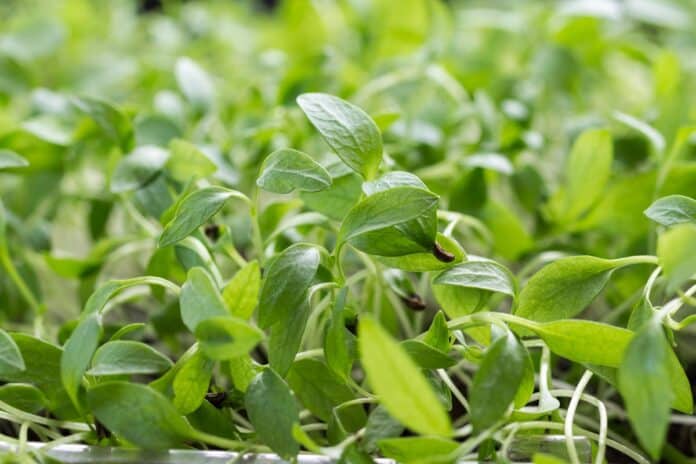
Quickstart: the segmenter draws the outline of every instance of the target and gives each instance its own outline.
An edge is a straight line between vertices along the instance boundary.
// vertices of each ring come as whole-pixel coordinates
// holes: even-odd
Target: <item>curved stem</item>
[[[578,383],[576,388],[573,393],[567,412],[564,425],[564,432],[567,451],[572,464],[580,464],[580,462],[574,440],[573,427],[573,419],[582,394],[593,374],[587,369]]]

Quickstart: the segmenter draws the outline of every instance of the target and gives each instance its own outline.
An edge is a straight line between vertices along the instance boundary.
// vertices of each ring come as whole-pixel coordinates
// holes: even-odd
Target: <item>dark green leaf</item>
[[[470,394],[471,422],[476,430],[481,431],[492,426],[502,419],[516,395],[526,367],[526,354],[523,346],[511,332],[507,332],[500,335],[488,348],[479,368],[474,377]]]
[[[207,187],[191,193],[184,197],[178,206],[174,217],[165,227],[159,241],[159,247],[171,245],[184,239],[216,214],[230,198],[237,198],[248,202],[248,198],[239,192],[220,187]]]
[[[265,275],[260,295],[258,319],[260,327],[267,328],[282,319],[286,319],[288,314],[296,309],[306,297],[306,291],[309,287],[319,267],[320,259],[320,253],[316,247],[305,244],[296,244],[286,249],[273,260],[269,266]]]
[[[20,410],[35,414],[43,409],[47,406],[48,401],[43,393],[37,388],[30,384],[14,383],[0,386],[0,401],[8,404]]]
[[[477,261],[468,261],[457,265],[438,274],[433,280],[433,284],[450,285],[468,288],[474,288],[501,293],[515,297],[515,284],[510,272],[502,266],[492,261],[475,260]]]
[[[192,435],[191,427],[178,413],[166,397],[154,390],[143,385],[119,381],[100,383],[87,391],[87,403],[90,410],[101,423],[112,432],[139,447],[146,449],[164,449],[176,447]]]
[[[331,178],[328,172],[308,155],[299,151],[285,148],[275,151],[266,158],[261,168],[261,173],[256,182],[258,186],[267,191],[282,194],[286,194],[296,190],[315,192],[323,190],[331,185]]]
[[[373,178],[377,171],[382,158],[382,140],[380,132],[373,120],[361,109],[339,98],[330,95],[317,93],[301,94],[297,99],[297,103],[334,152],[349,166],[355,171],[367,179]]]
[[[641,443],[654,460],[658,460],[661,453],[670,419],[670,406],[673,400],[669,367],[669,348],[659,319],[653,319],[645,324],[635,335],[628,346],[618,372],[618,386],[625,403],[629,419]]]
[[[83,376],[90,365],[92,357],[98,345],[102,332],[101,320],[97,309],[85,312],[86,316],[82,318],[65,344],[60,361],[60,372],[62,383],[74,404],[79,405],[78,393],[81,385]],[[100,290],[96,291],[90,299],[94,307],[105,304],[106,300],[95,297]],[[108,283],[100,288],[105,293],[112,294],[111,290],[113,286]],[[89,300],[85,309],[91,309]]]
[[[299,451],[299,446],[292,436],[292,425],[299,422],[299,411],[295,400],[287,384],[271,369],[266,369],[257,375],[248,387],[245,397],[245,406],[251,422],[254,426],[258,438],[282,458],[288,459],[296,456]]]

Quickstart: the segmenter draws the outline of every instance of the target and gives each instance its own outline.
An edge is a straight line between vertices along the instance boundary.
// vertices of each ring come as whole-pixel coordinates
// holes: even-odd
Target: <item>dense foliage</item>
[[[688,1],[444,2],[437,0],[291,0],[270,11],[246,1],[164,1],[161,11],[139,12],[134,2],[98,0],[6,0],[0,4],[0,353],[0,439],[18,460],[45,460],[27,441],[166,449],[185,447],[274,452],[288,460],[303,452],[321,453],[348,463],[366,463],[381,455],[406,463],[447,463],[462,459],[533,459],[537,462],[665,461],[683,464],[695,451],[692,383],[696,369],[693,324],[696,320],[696,87],[694,10]],[[545,435],[561,436],[557,447],[538,438]]]

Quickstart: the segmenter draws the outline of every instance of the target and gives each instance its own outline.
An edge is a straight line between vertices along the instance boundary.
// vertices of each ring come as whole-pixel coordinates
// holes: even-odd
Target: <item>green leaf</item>
[[[245,355],[255,347],[264,337],[263,332],[252,326],[243,319],[230,316],[208,318],[200,322],[195,329],[195,335],[199,342],[202,352],[209,358],[215,360],[228,360]]]
[[[550,350],[558,355],[575,362],[612,367],[618,367],[621,363],[625,350],[633,336],[633,331],[593,321],[577,320],[571,319],[569,320],[561,320],[539,324],[534,330],[544,341],[548,346]]]
[[[192,177],[201,178],[205,178],[215,173],[218,169],[215,163],[202,152],[194,145],[184,140],[178,139],[174,139],[169,144],[170,156],[166,164],[167,169],[173,178],[181,182],[188,182]]]
[[[119,381],[112,381],[99,384],[87,390],[87,403],[90,410],[94,415],[107,429],[137,446],[146,449],[162,449],[175,448],[193,435],[191,427],[179,414],[166,397],[154,390],[144,385]]]
[[[232,315],[247,320],[251,317],[259,301],[259,293],[261,285],[261,276],[258,262],[255,260],[249,262],[235,274],[233,278],[229,281],[223,290],[222,297],[226,306]]]
[[[205,70],[200,67],[196,62],[187,57],[181,57],[176,61],[175,68],[175,77],[180,90],[193,106],[199,110],[207,110],[213,105],[215,98],[215,89],[212,80]]]
[[[163,169],[169,157],[169,153],[161,148],[154,146],[143,146],[137,148],[131,153],[120,160],[111,178],[111,191],[114,193],[123,193],[136,190],[144,186],[156,177]]]
[[[296,101],[302,110],[330,147],[347,165],[367,179],[373,178],[377,172],[382,158],[382,139],[378,128],[372,119],[361,109],[339,98],[330,95],[317,93],[307,93],[299,96]]]
[[[217,287],[207,271],[200,267],[194,267],[188,271],[187,279],[181,289],[180,302],[181,317],[183,322],[190,331],[195,333],[197,327],[202,321],[219,316],[227,316],[228,312]]]
[[[65,343],[63,352],[60,361],[60,376],[63,385],[74,405],[78,406],[80,402],[78,396],[83,377],[91,363],[92,357],[97,348],[102,332],[102,325],[97,309],[86,313]],[[104,304],[94,302],[99,290],[96,291],[88,301],[85,309],[90,309],[90,299],[93,305]],[[108,288],[110,296],[112,284],[108,283],[99,288],[105,293]]]
[[[327,166],[327,170],[332,176],[332,185],[326,189],[319,192],[301,192],[300,197],[308,208],[312,210],[320,213],[334,220],[341,221],[358,200],[361,193],[361,177],[351,171],[342,164],[339,159],[335,164]]]
[[[470,393],[470,408],[471,422],[475,430],[482,431],[492,426],[502,419],[513,401],[523,378],[526,365],[526,351],[512,332],[506,331],[493,342],[486,351],[483,359],[474,377]]]
[[[189,194],[181,200],[173,218],[165,227],[159,241],[159,246],[163,247],[171,245],[184,239],[192,233],[221,210],[227,200],[231,198],[241,199],[248,203],[249,201],[246,196],[236,191],[220,187],[207,187],[195,191]]]
[[[656,200],[644,213],[648,218],[655,222],[664,226],[671,226],[683,223],[696,223],[696,200],[682,195],[671,195]]]
[[[331,312],[331,319],[328,325],[326,333],[324,337],[324,357],[329,368],[343,379],[348,379],[353,361],[349,345],[349,334],[345,326],[344,311],[348,288],[344,286],[338,293]]]
[[[14,383],[10,383],[0,387],[0,401],[8,404],[20,410],[35,414],[47,407],[48,401],[44,394],[37,388],[30,384]]]
[[[681,224],[675,226],[664,232],[658,237],[657,252],[659,262],[663,269],[668,281],[668,291],[673,291],[696,274],[696,232],[696,224]]]
[[[73,105],[79,110],[91,118],[109,141],[119,146],[123,153],[129,152],[133,147],[135,139],[132,124],[129,118],[113,105],[105,101],[89,97],[73,98],[72,101]]]
[[[625,264],[622,260],[609,260],[588,256],[573,256],[559,259],[545,266],[531,277],[519,295],[517,308],[514,314],[529,319],[539,321],[548,321],[573,317],[585,309],[602,290],[608,281],[613,270]]]
[[[17,168],[29,166],[29,162],[24,158],[18,154],[10,150],[0,149],[0,170],[4,169],[13,168]]]
[[[6,372],[24,371],[26,367],[20,351],[17,345],[13,339],[8,333],[1,329],[0,330],[0,377]]]
[[[406,340],[401,343],[401,346],[416,363],[421,367],[427,369],[434,369],[447,368],[456,364],[455,360],[451,358],[448,354],[435,348],[420,340]]]
[[[420,464],[451,463],[455,460],[452,456],[459,446],[459,443],[451,440],[439,437],[401,437],[379,440],[378,445],[381,452],[385,457],[393,459],[397,462],[407,464]]]
[[[436,239],[436,243],[440,246],[443,251],[453,257],[450,262],[444,262],[435,257],[432,251],[422,252],[418,252],[395,257],[379,256],[376,258],[384,264],[389,267],[400,269],[409,272],[422,272],[442,270],[450,267],[454,264],[462,262],[466,257],[464,251],[457,241],[438,232]]]
[[[349,242],[357,248],[368,253],[384,256],[400,256],[423,251],[431,251],[434,244],[437,231],[435,215],[438,202],[438,196],[429,191],[414,187],[395,187],[369,196],[352,208],[342,223],[338,239],[338,243]]]
[[[316,247],[306,244],[296,244],[286,249],[281,253],[270,263],[266,272],[260,294],[258,320],[260,327],[266,328],[287,317],[288,313],[293,312],[306,298],[306,291],[312,282],[320,264],[320,253]]]
[[[361,361],[366,372],[368,380],[382,404],[392,416],[417,433],[449,436],[451,432],[451,424],[442,404],[438,399],[432,387],[420,371],[418,367],[405,351],[373,318],[365,317],[360,321],[358,341]]]
[[[558,218],[559,222],[568,223],[576,219],[600,199],[610,175],[613,156],[611,134],[605,129],[592,129],[582,133],[574,143],[565,171],[566,181],[564,188],[560,193],[560,199],[554,198],[551,202],[558,201],[554,206],[558,208],[555,212]]]
[[[172,383],[173,399],[173,405],[181,415],[187,415],[198,409],[201,404],[205,399],[205,396],[208,391],[214,366],[214,362],[205,357],[201,351],[198,351],[182,363],[175,375]]]
[[[146,344],[140,342],[119,340],[108,342],[100,347],[93,356],[91,369],[87,371],[87,375],[99,376],[145,374],[156,374],[166,371],[172,366],[172,362],[165,356]]]
[[[286,194],[296,190],[315,192],[323,190],[331,185],[331,177],[325,169],[308,155],[300,151],[284,148],[271,153],[263,162],[260,175],[256,181],[256,185],[265,190],[273,193]]]
[[[451,345],[449,332],[446,320],[444,315],[440,310],[435,316],[428,330],[422,335],[422,341],[427,344],[438,350],[446,353],[451,349]]]
[[[669,368],[669,348],[659,319],[652,319],[639,330],[630,342],[618,371],[618,386],[625,403],[629,419],[642,445],[654,460],[658,460],[662,450],[670,420],[670,406],[673,401]]]
[[[303,336],[311,310],[309,303],[305,298],[293,311],[288,314],[284,315],[282,319],[271,326],[268,342],[268,356],[270,365],[280,376],[285,376],[289,370],[300,348]]]
[[[281,457],[287,459],[295,457],[299,451],[299,446],[293,437],[292,426],[300,421],[298,407],[290,389],[280,376],[271,369],[266,369],[256,376],[249,386],[245,395],[245,406],[250,420],[259,439]]]
[[[302,404],[306,408],[323,421],[329,422],[334,408],[345,402],[355,399],[355,395],[345,382],[322,362],[314,359],[303,359],[294,362],[287,376],[287,382]],[[356,431],[365,424],[367,417],[361,405],[355,405],[346,409],[342,415],[343,425],[352,431]]]
[[[451,285],[432,285],[433,294],[437,302],[448,316],[452,319],[468,315],[483,309],[492,294],[490,291],[467,287],[463,287]]]
[[[502,266],[492,261],[485,260],[477,260],[461,263],[442,272],[433,278],[433,284],[450,285],[467,288],[474,288],[496,292],[515,297],[515,284],[512,276],[510,272]]]

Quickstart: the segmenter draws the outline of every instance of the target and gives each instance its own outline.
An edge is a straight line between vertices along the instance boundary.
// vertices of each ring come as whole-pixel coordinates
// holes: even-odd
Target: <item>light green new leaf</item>
[[[252,315],[259,301],[259,293],[261,285],[261,276],[258,261],[254,260],[249,262],[235,274],[233,278],[229,281],[223,290],[222,297],[228,309],[232,315],[248,320]]]
[[[593,321],[570,319],[568,320],[560,320],[539,324],[534,330],[544,341],[553,353],[575,362],[591,364],[618,368],[623,358],[625,350],[633,336],[633,331]]]
[[[23,371],[26,367],[20,351],[16,343],[8,333],[1,329],[0,330],[0,377],[4,371],[10,372]]]
[[[297,244],[288,248],[278,255],[270,264],[265,275],[260,295],[258,319],[260,327],[267,328],[279,321],[286,318],[287,314],[294,311],[306,297],[306,291],[309,287],[319,267],[320,261],[320,253],[316,247],[306,244]]]
[[[349,211],[341,226],[338,239],[339,243],[350,241],[355,246],[360,249],[370,246],[370,250],[362,250],[385,256],[397,256],[430,250],[434,244],[437,231],[435,218],[438,196],[424,189],[413,187],[395,187],[369,195]],[[364,235],[362,242],[355,243]]]
[[[182,199],[176,212],[173,218],[165,227],[159,241],[159,246],[162,247],[170,245],[184,239],[216,214],[230,198],[237,198],[243,200],[248,203],[249,199],[244,195],[236,191],[220,187],[208,187],[192,192]]]
[[[256,181],[257,186],[267,191],[282,194],[286,194],[296,190],[311,192],[315,192],[323,190],[331,185],[331,177],[324,167],[312,159],[308,154],[292,149],[284,148],[271,153],[263,162],[260,175]]]
[[[293,424],[300,422],[298,407],[290,389],[280,376],[271,369],[266,369],[256,376],[247,389],[245,396],[245,406],[250,420],[259,439],[281,457],[287,459],[295,457],[299,451],[299,446],[293,437],[292,430]]]
[[[526,350],[513,334],[508,331],[499,336],[489,347],[486,351],[483,359],[474,377],[470,393],[470,408],[471,422],[475,430],[481,431],[492,426],[502,419],[513,401],[523,378],[526,366]]]
[[[393,459],[398,463],[409,464],[445,464],[453,462],[452,455],[458,448],[459,443],[445,438],[437,437],[401,437],[379,440],[377,443],[381,452],[385,457]]]
[[[532,276],[519,294],[518,305],[515,314],[525,318],[537,321],[547,321],[570,318],[578,314],[587,307],[602,290],[608,281],[613,270],[625,264],[622,260],[610,260],[587,256],[574,256],[560,259],[544,267]]]
[[[302,110],[330,147],[347,165],[367,179],[373,178],[377,172],[382,158],[382,139],[378,127],[370,117],[360,108],[337,97],[319,93],[307,93],[299,96],[296,101]]]
[[[176,61],[175,68],[175,77],[180,90],[193,106],[200,110],[205,110],[209,108],[213,105],[215,97],[215,89],[212,80],[205,70],[199,66],[196,62],[187,57],[181,57]]]
[[[91,369],[87,371],[87,375],[99,376],[145,374],[156,374],[166,371],[172,366],[172,362],[165,356],[146,344],[135,341],[119,340],[108,342],[97,349],[93,356]]]
[[[144,385],[119,381],[112,381],[99,384],[87,390],[87,405],[99,422],[112,432],[141,448],[148,449],[163,449],[174,448],[193,435],[193,431],[190,426],[176,410],[166,397],[154,390]]]
[[[170,156],[166,164],[167,169],[173,178],[181,182],[186,182],[194,177],[203,178],[214,174],[217,170],[217,165],[194,145],[184,140],[178,139],[174,139],[169,144]]]
[[[154,146],[143,146],[137,148],[131,153],[120,160],[111,178],[111,191],[114,193],[122,193],[139,189],[144,186],[162,171],[169,157],[169,153],[161,148]]]
[[[214,362],[205,357],[201,351],[196,351],[193,355],[184,361],[179,367],[172,382],[173,400],[173,405],[181,415],[188,415],[197,409],[205,399],[205,396],[209,388],[214,366]]]
[[[24,158],[18,154],[12,151],[4,149],[0,149],[0,170],[5,169],[12,168],[16,168],[29,166],[29,162]]]
[[[669,348],[659,319],[651,319],[639,330],[628,346],[618,372],[618,387],[626,405],[629,419],[641,443],[654,460],[658,460],[661,453],[670,419],[670,409],[673,399],[669,366]]]
[[[644,214],[653,221],[664,226],[671,226],[683,223],[696,223],[696,200],[682,195],[671,195],[656,200],[649,208],[645,210]]]
[[[195,334],[203,353],[209,358],[215,360],[230,360],[245,355],[255,347],[264,337],[264,333],[251,325],[243,319],[228,315],[208,318],[198,323],[195,329]]]
[[[696,224],[681,224],[675,226],[664,232],[658,237],[657,252],[659,262],[663,269],[664,273],[668,280],[668,291],[673,291],[696,274]]]
[[[515,284],[511,273],[501,265],[492,261],[477,260],[461,263],[438,274],[433,280],[433,284],[447,285],[493,291],[515,297]]]
[[[182,287],[180,297],[180,308],[182,321],[191,332],[195,332],[198,324],[207,319],[219,316],[227,316],[228,313],[218,289],[207,271],[200,267],[195,267],[189,270],[186,281]]]
[[[392,416],[417,433],[447,436],[451,435],[451,426],[449,418],[435,392],[418,367],[405,351],[374,319],[366,317],[360,320],[358,341],[361,361],[369,382],[382,404]]]
[[[612,142],[610,133],[603,129],[592,129],[581,134],[573,145],[565,171],[566,184],[552,201],[553,212],[559,222],[571,222],[575,220],[598,200],[602,194],[610,175],[613,156]]]

